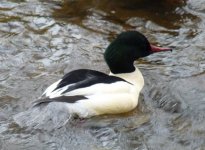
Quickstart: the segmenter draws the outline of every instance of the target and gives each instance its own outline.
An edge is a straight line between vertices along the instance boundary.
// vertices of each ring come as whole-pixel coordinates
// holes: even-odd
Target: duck
[[[119,34],[110,44],[106,49],[104,53],[104,58],[111,72],[108,74],[94,70],[86,69],[82,69],[74,70],[66,74],[59,80],[55,82],[51,85],[45,90],[40,98],[34,102],[33,106],[37,107],[44,104],[55,103],[61,103],[65,105],[70,115],[71,114],[76,115],[81,118],[87,118],[99,115],[112,114],[116,114],[125,113],[130,111],[134,109],[138,105],[138,101],[139,95],[144,85],[144,79],[142,74],[138,68],[134,66],[134,63],[137,59],[145,57],[158,52],[171,51],[171,48],[164,48],[156,46],[150,44],[147,38],[141,33],[137,31],[126,31]]]

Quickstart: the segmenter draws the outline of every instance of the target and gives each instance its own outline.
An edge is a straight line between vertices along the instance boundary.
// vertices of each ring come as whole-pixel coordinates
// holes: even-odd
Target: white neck
[[[138,68],[135,68],[135,71],[130,73],[112,74],[114,73],[110,72],[111,77],[112,76],[116,76],[121,78],[131,83],[135,86],[136,86],[136,87],[140,92],[144,85],[144,79],[142,75],[142,74]]]

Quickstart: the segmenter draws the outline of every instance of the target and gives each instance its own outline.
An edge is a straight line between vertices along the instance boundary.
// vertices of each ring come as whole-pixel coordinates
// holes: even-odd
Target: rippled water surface
[[[146,0],[101,0],[67,0],[63,1],[57,0],[1,0],[0,5],[0,149],[4,150],[37,149],[56,149],[65,150],[70,149],[97,150],[112,149],[131,150],[146,150],[151,149],[155,150],[176,149],[205,150],[205,145],[205,29],[205,0],[189,0],[185,1],[175,0],[158,0],[154,1]],[[105,72],[109,72],[102,55],[110,40],[119,33],[128,30],[137,30],[145,34],[152,43],[172,47],[174,52],[159,53],[137,61],[136,65],[141,69],[145,79],[145,85],[140,100],[140,105],[132,112],[120,115],[95,117],[81,121],[76,120],[61,127],[54,127],[50,125],[30,127],[21,127],[13,120],[13,116],[28,109],[33,101],[40,96],[46,87],[70,70],[81,68],[90,68]],[[33,117],[35,113],[30,115]]]

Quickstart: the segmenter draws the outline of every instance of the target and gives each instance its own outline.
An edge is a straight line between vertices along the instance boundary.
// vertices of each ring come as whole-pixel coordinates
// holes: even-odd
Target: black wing
[[[98,71],[86,69],[78,69],[80,70],[75,70],[68,73],[63,76],[62,80],[58,85],[55,90],[63,87],[64,86],[71,84],[77,83],[78,82],[87,80],[88,78],[95,77],[95,76],[98,77],[107,77],[108,75],[104,73]]]
[[[68,73],[63,77],[61,82],[58,85],[55,90],[59,89],[65,86],[72,84],[69,88],[62,93],[66,93],[76,89],[83,88],[99,83],[103,83],[107,84],[112,83],[119,81],[123,81],[128,82],[123,79],[118,77],[112,76],[110,76],[104,73],[98,71],[85,69],[81,69],[73,71],[72,71]]]
[[[42,99],[36,100],[33,104],[33,106],[37,106],[41,104],[44,104],[52,102],[65,102],[74,103],[79,100],[86,99],[88,99],[84,96],[79,95],[75,96],[63,96],[52,98],[47,97]]]

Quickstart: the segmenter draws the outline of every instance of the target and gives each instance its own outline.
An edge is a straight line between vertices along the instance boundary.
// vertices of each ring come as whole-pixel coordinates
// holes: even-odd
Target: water
[[[151,2],[147,0],[115,0],[111,1],[107,0],[102,1],[94,0],[68,0],[64,2],[56,0],[33,0],[29,1],[11,0],[1,0],[0,5],[0,100],[0,149],[4,150],[33,149],[58,149],[65,150],[78,149],[97,150],[104,149],[141,150],[152,149],[156,150],[163,149],[180,149],[201,150],[205,149],[205,73],[205,59],[204,55],[205,49],[205,30],[205,2],[201,0],[189,0],[185,1],[169,0],[159,0]],[[81,121],[77,120],[58,128],[46,125],[40,128],[19,127],[13,120],[13,116],[28,109],[33,101],[41,95],[45,88],[67,72],[74,69],[83,68],[95,69],[104,72],[109,72],[102,55],[109,42],[117,34],[126,30],[137,30],[145,34],[152,43],[174,48],[174,52],[159,53],[137,61],[135,65],[140,68],[145,78],[145,86],[140,97],[140,105],[132,112],[121,115],[111,115],[100,116]]]

